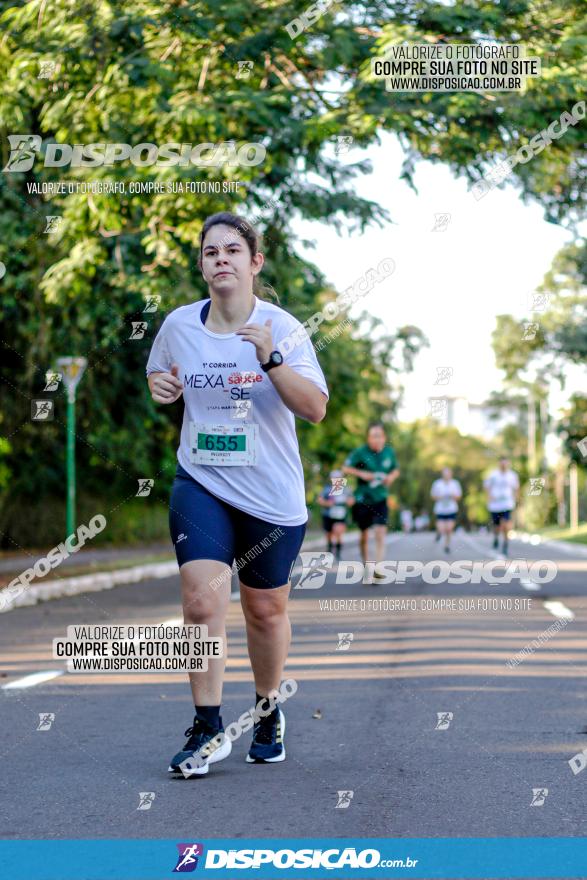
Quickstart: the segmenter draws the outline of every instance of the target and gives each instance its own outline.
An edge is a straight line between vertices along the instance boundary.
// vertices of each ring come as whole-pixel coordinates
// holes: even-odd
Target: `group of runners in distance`
[[[288,605],[292,572],[304,539],[308,517],[303,471],[295,425],[295,416],[316,424],[325,417],[329,393],[310,335],[291,313],[265,300],[257,285],[264,261],[257,232],[245,218],[225,211],[208,217],[201,229],[197,264],[209,294],[168,312],[153,342],[146,367],[148,386],[154,404],[171,405],[183,397],[183,421],[176,455],[177,464],[169,499],[169,529],[178,562],[184,623],[205,627],[208,637],[222,640],[222,657],[209,657],[207,669],[188,673],[196,716],[185,734],[187,741],[169,762],[169,772],[186,777],[207,775],[210,766],[230,756],[233,739],[225,734],[221,708],[227,650],[226,617],[231,595],[232,568],[236,562],[247,645],[254,681],[255,702],[246,729],[253,728],[246,763],[271,764],[285,761],[285,720],[281,687],[291,639]],[[400,471],[382,423],[370,424],[366,443],[348,456],[341,470],[331,473],[333,483],[321,497],[330,548],[339,559],[347,509],[352,505],[352,517],[360,531],[360,548],[364,563],[368,558],[368,533],[373,526],[376,563],[383,562],[388,515],[387,496]],[[485,483],[497,537],[502,533],[504,548],[518,483],[505,458]],[[448,468],[433,489],[438,518],[448,548],[461,490]],[[357,478],[357,488],[352,496],[344,484],[346,477]]]
[[[375,562],[374,577],[385,577],[377,570],[377,564],[383,560],[388,519],[388,497],[390,487],[400,474],[394,450],[387,444],[384,424],[377,422],[369,426],[366,443],[348,456],[342,469],[330,471],[330,484],[325,485],[317,500],[322,510],[323,528],[327,535],[328,549],[340,561],[343,540],[350,508],[353,521],[360,531],[360,551],[363,564],[367,563],[369,530],[373,527],[375,540]],[[506,556],[508,551],[508,534],[511,527],[512,515],[519,497],[519,479],[506,457],[501,457],[498,465],[484,481],[488,510],[491,516],[493,529],[493,548],[498,549],[500,535],[502,540],[501,551]],[[451,467],[444,467],[439,479],[433,482],[430,495],[434,502],[433,511],[436,523],[436,542],[443,540],[445,554],[450,552],[451,536],[454,530],[463,493],[460,482],[454,478]],[[403,510],[401,520],[404,531],[411,531],[413,519],[410,511]],[[357,487],[354,493],[346,486],[345,474],[357,478]]]

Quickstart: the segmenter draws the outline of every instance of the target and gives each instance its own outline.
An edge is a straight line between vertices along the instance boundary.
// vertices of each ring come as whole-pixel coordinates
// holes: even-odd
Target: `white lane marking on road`
[[[543,602],[544,607],[554,616],[560,619],[572,620],[575,619],[575,615],[573,611],[563,604],[565,603],[558,600],[547,600]]]
[[[528,579],[520,578],[520,582],[521,586],[530,591],[538,591],[541,589],[541,585],[534,582]]]
[[[541,544],[546,549],[554,549],[564,554],[569,555],[575,558],[585,555],[585,547],[577,547],[574,545],[567,546],[561,542],[550,541],[546,541]]]
[[[39,672],[28,675],[24,677],[8,683],[2,686],[2,689],[19,689],[32,687],[45,682],[51,680],[64,674],[64,670],[48,670],[50,671]]]
[[[386,536],[386,546],[391,543],[395,543],[404,537],[403,533],[393,533]],[[352,534],[349,534],[347,539],[343,545],[343,549],[348,546],[351,542],[358,545],[359,537]],[[303,571],[303,565],[296,565],[292,571],[291,576],[299,574]],[[317,549],[310,551],[304,551],[303,546],[300,552],[314,552],[317,556],[328,551],[321,549]],[[328,569],[329,572],[338,571],[338,564],[335,562],[334,566]],[[340,561],[345,563],[354,561],[360,564],[360,560],[348,560],[344,559]],[[238,594],[232,594],[231,597],[234,596],[239,597],[240,593]]]
[[[466,534],[460,535],[461,539],[470,546],[473,551],[481,558],[479,559],[490,558],[504,560],[507,558],[501,553],[497,552],[491,547],[481,545],[477,540]]]
[[[461,536],[469,545],[474,551],[479,552],[481,556],[485,555],[486,556],[502,560],[506,562],[507,558],[502,554],[495,551],[491,548],[482,548],[476,541],[466,534]],[[527,578],[520,577],[520,584],[525,590],[539,592],[542,586]]]

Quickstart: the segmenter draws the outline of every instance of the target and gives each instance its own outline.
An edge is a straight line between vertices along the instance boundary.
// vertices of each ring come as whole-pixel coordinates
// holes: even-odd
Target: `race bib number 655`
[[[218,425],[195,422],[190,422],[190,459],[193,464],[223,466],[245,466],[256,465],[258,432],[258,425],[253,423],[246,423],[226,425],[222,424]]]

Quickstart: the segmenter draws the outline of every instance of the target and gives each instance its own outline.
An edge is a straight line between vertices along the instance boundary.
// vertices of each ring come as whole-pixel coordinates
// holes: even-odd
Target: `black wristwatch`
[[[280,351],[275,350],[271,352],[269,359],[266,364],[261,364],[261,369],[265,372],[267,372],[273,368],[282,364],[284,360],[283,356]]]

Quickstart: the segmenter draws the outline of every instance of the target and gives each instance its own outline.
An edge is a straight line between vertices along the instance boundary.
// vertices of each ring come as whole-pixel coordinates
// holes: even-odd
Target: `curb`
[[[512,535],[513,538],[539,546],[551,547],[560,551],[587,557],[587,546],[577,543],[554,539],[542,538],[540,535],[527,532],[515,531]]]
[[[0,613],[6,613],[19,607],[36,605],[37,603],[87,593],[111,589],[119,585],[133,583],[148,579],[161,579],[176,576],[179,572],[176,559],[168,562],[145,564],[112,571],[37,582],[26,588],[15,587],[11,589],[7,587],[0,590]],[[312,550],[321,548],[325,542],[321,539],[314,539],[303,544],[302,550]],[[21,593],[15,593],[19,588]]]

